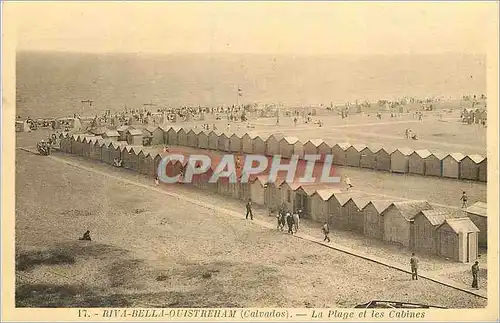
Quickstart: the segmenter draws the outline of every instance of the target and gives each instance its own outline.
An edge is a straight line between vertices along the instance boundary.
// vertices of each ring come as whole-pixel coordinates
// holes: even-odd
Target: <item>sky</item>
[[[497,2],[481,3],[460,2],[444,3],[370,3],[316,2],[312,3],[288,2],[260,2],[174,3],[156,2],[140,3],[134,2],[84,3],[19,2],[3,4],[11,18],[17,24],[17,50],[38,50],[94,52],[207,53],[306,54],[425,54],[456,53],[482,54],[486,52],[487,40],[492,36],[487,32],[496,30]]]

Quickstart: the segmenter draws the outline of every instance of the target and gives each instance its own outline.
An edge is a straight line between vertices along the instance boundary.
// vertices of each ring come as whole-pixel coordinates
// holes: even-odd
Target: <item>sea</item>
[[[439,55],[377,55],[365,56],[313,55],[305,56],[283,55],[239,54],[147,54],[129,53],[103,54],[21,51],[16,54],[16,114],[23,117],[59,117],[77,114],[91,116],[109,109],[113,111],[128,109],[192,106],[227,106],[235,104],[282,104],[289,107],[341,104],[345,102],[391,100],[403,97],[427,98],[431,97],[458,98],[465,94],[486,94],[486,57],[482,55],[445,54]],[[92,100],[92,105],[81,101]]]

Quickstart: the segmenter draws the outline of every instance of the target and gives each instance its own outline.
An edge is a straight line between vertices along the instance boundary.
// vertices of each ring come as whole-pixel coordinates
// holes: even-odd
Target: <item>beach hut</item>
[[[148,175],[153,178],[157,176],[158,174],[158,168],[162,159],[162,155],[158,153],[151,152],[147,157],[148,171]]]
[[[384,234],[384,218],[381,214],[392,204],[393,200],[372,200],[362,209],[364,220],[364,235],[376,239],[383,240]]]
[[[424,175],[429,176],[442,176],[442,162],[443,160],[446,156],[446,154],[441,152],[433,152],[432,154],[425,158],[425,170]]]
[[[446,219],[437,229],[438,242],[437,243],[438,254],[440,255],[462,263],[472,262],[476,260],[478,256],[478,234],[479,230],[469,218],[454,218],[450,219]]]
[[[376,170],[385,171],[390,171],[391,169],[391,155],[394,151],[392,149],[384,148],[376,148],[375,150],[371,150],[374,152],[376,161]]]
[[[414,151],[409,148],[398,148],[390,155],[391,157],[391,172],[402,173],[408,173],[409,169],[409,157],[413,152]]]
[[[366,147],[360,151],[360,164],[359,162],[361,168],[376,169],[377,167],[377,163],[376,154],[372,151],[370,147]]]
[[[180,129],[179,127],[175,127],[171,126],[166,132],[166,138],[165,140],[168,145],[178,145],[178,132]]]
[[[208,136],[208,148],[211,150],[218,150],[219,144],[219,136],[221,133],[220,131],[216,130],[212,131],[211,131]]]
[[[165,143],[164,138],[164,132],[162,128],[153,126],[148,126],[143,130],[143,134],[145,138],[148,138],[149,144],[149,145],[153,146],[157,145],[161,145]]]
[[[349,147],[351,147],[351,144],[347,143],[336,143],[332,148],[333,160],[333,164],[336,165],[346,165],[347,163],[347,157],[346,152]]]
[[[329,210],[330,212],[329,223],[332,228],[343,230],[347,229],[348,225],[347,216],[347,210],[342,207],[347,203],[347,201],[355,195],[345,192],[339,192],[334,194],[329,200]]]
[[[321,139],[311,139],[313,140],[308,140],[304,145],[304,155],[316,155],[320,154],[318,150],[319,146],[325,142]]]
[[[400,244],[406,247],[410,247],[411,233],[410,227],[414,217],[420,212],[424,210],[428,210],[433,209],[427,201],[419,200],[413,200],[411,201],[406,201],[394,202],[381,214],[384,218],[384,240],[386,241]]]
[[[177,145],[182,146],[186,146],[188,145],[187,136],[187,131],[183,128],[181,128],[177,133]]]
[[[126,132],[129,128],[133,129],[134,128],[129,126],[123,125],[119,127],[115,130],[119,133],[119,137],[118,140],[123,141],[127,140],[126,139]]]
[[[295,183],[283,182],[280,186],[281,200],[283,205],[285,206],[287,210],[292,211],[294,210],[295,204],[295,194],[296,190],[300,187],[300,183]]]
[[[268,137],[267,136],[263,136],[259,135],[255,137],[254,137],[252,141],[253,141],[253,154],[264,156],[266,156],[267,148],[267,141]]]
[[[442,175],[443,177],[452,178],[456,178],[456,179],[460,178],[460,163],[465,157],[463,154],[459,153],[452,153],[444,157],[442,161]]]
[[[303,146],[299,139],[296,137],[283,137],[279,142],[279,153],[282,157],[283,158],[290,158],[294,155],[298,156],[298,158],[304,157],[303,156]]]
[[[242,139],[241,137],[234,133],[230,136],[229,141],[229,151],[235,153],[243,152],[242,151]]]
[[[414,250],[436,254],[438,253],[437,246],[438,238],[437,229],[447,218],[451,218],[453,216],[449,212],[442,210],[424,210],[416,214],[412,225],[411,248]]]
[[[120,135],[118,131],[114,130],[108,130],[101,136],[105,139],[108,139],[114,141],[118,141],[120,137]]]
[[[137,157],[138,165],[138,172],[141,174],[147,175],[149,173],[148,166],[148,162],[147,160],[149,153],[143,150],[141,150],[138,155]]]
[[[467,215],[479,230],[478,241],[479,246],[483,247],[487,247],[487,204],[483,202],[476,202],[476,203],[468,207],[466,210]]]
[[[360,167],[361,152],[368,147],[365,146],[367,145],[360,144],[356,144],[351,146],[346,149],[346,165],[349,166],[356,167]]]
[[[265,206],[272,210],[276,210],[282,202],[281,193],[281,184],[285,181],[282,179],[277,178],[274,182],[267,183],[267,187],[265,189]]]
[[[266,155],[271,157],[280,154],[280,142],[283,137],[284,136],[278,135],[274,135],[273,133],[266,141]]]
[[[461,179],[472,180],[478,180],[479,178],[479,165],[485,158],[485,157],[475,154],[471,155],[469,155],[463,158],[461,162],[460,163],[460,177]]]
[[[208,135],[205,131],[201,131],[198,135],[198,148],[203,149],[209,149],[209,142]]]
[[[85,157],[89,158],[90,156],[90,152],[93,144],[91,139],[95,137],[84,137],[82,140],[82,156]]]
[[[328,221],[330,215],[329,208],[329,200],[333,195],[335,193],[339,191],[336,189],[320,189],[315,192],[311,197],[311,213],[310,218],[315,221],[319,222],[323,222]]]
[[[334,145],[326,141],[323,141],[318,147],[318,154],[320,154],[324,160],[324,156],[333,154],[332,153],[332,146]]]
[[[191,129],[187,134],[187,146],[189,147],[198,148],[198,144],[199,134],[201,131],[197,129]]]
[[[110,159],[111,163],[109,164],[113,164],[113,162],[115,159],[124,161],[123,160],[122,155],[122,149],[127,146],[123,146],[116,143],[112,143],[111,150]]]
[[[362,210],[368,203],[369,201],[365,199],[357,197],[353,197],[348,200],[343,206],[343,210],[347,221],[347,229],[355,232],[364,233],[364,218]]]
[[[253,203],[263,206],[265,205],[265,188],[267,184],[267,183],[264,178],[260,177],[262,176],[258,176],[253,179],[253,180],[250,185],[250,195]]]
[[[293,210],[296,211],[301,210],[302,218],[312,219],[311,212],[312,214],[311,201],[311,196],[317,191],[318,185],[314,184],[312,185],[304,184],[299,187],[295,192],[294,197]]]
[[[253,139],[257,137],[257,135],[252,133],[246,133],[242,136],[241,140],[242,144],[242,149],[243,153],[248,154],[252,154],[254,153],[253,148]]]
[[[487,158],[484,158],[482,162],[479,163],[478,176],[478,180],[484,182],[488,181],[487,180]]]
[[[103,137],[103,136],[108,130],[107,128],[103,127],[94,127],[87,131],[94,136],[98,136]]]
[[[230,152],[230,135],[228,135],[225,133],[221,133],[218,138],[218,150],[225,152]]]
[[[409,173],[423,175],[425,175],[426,171],[426,159],[431,156],[431,155],[430,151],[429,151],[425,149],[421,150],[417,150],[411,153],[409,157]]]
[[[126,134],[127,141],[128,145],[137,146],[142,146],[143,144],[143,132],[137,129],[127,129]]]
[[[101,161],[101,148],[104,143],[103,139],[97,139],[93,141],[93,144],[91,149],[90,158]]]
[[[132,148],[134,148],[130,146],[124,146],[121,148],[122,166],[122,167],[132,170],[134,169],[134,161],[136,158],[135,153]]]
[[[113,142],[117,142],[115,141],[105,142],[104,144],[101,148],[101,161],[102,161],[108,164],[112,164],[113,162],[112,154],[112,150],[114,150]]]

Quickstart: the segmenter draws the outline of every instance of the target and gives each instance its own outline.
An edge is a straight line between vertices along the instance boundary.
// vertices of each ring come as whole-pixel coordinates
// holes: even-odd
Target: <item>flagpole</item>
[[[237,99],[237,107],[239,106],[239,102],[240,90],[239,84],[238,84],[236,93]]]

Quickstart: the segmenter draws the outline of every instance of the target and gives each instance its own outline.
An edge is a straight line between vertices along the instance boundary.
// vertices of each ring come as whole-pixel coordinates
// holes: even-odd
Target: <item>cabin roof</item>
[[[364,144],[354,144],[352,147],[358,152],[360,152],[366,148],[368,147]]]
[[[394,151],[393,152],[394,154],[397,150],[398,151],[405,156],[409,156],[415,151],[407,147],[402,147],[404,148],[398,148]]]
[[[305,144],[310,143],[317,148],[318,147],[323,143],[325,142],[321,139],[310,139],[312,140],[308,140]]]
[[[125,131],[130,127],[126,125],[123,125],[119,127],[118,126],[117,131]]]
[[[467,217],[462,217],[464,218],[458,218],[446,219],[442,225],[440,227],[445,223],[449,225],[455,233],[464,233],[475,232],[479,232],[479,230],[475,224]]]
[[[141,136],[143,135],[142,131],[141,131],[137,129],[127,129],[126,133],[132,135],[132,136],[136,136],[140,135]]]
[[[345,143],[345,142],[343,143],[337,143],[336,145],[340,147],[343,150],[345,150],[352,146],[350,143]]]
[[[467,208],[466,211],[468,213],[485,217],[487,217],[487,203],[483,202],[477,202]]]
[[[415,150],[414,153],[418,155],[420,157],[424,159],[430,156],[431,154],[432,153],[428,150],[426,149],[422,149],[420,150]]]
[[[427,201],[423,200],[409,200],[407,201],[402,201],[394,202],[390,205],[393,205],[405,219],[409,221],[413,219],[420,211],[432,209],[431,205]]]
[[[448,154],[445,158],[449,156],[458,162],[459,162],[465,158],[465,155],[464,155],[460,153],[452,153]]]
[[[379,214],[383,213],[394,201],[395,200],[373,200],[369,202],[363,209],[367,207],[368,205],[372,204]]]
[[[452,218],[452,216],[449,212],[442,210],[424,210],[418,213],[421,214],[434,226],[438,226],[442,224],[446,219],[451,218]]]
[[[472,154],[474,155],[468,155],[467,157],[471,159],[475,164],[478,164],[482,162],[482,161],[486,158],[482,156],[477,154]]]
[[[323,189],[317,190],[315,194],[317,194],[323,201],[327,201],[336,193],[340,191],[337,189],[333,189],[329,188],[331,189]]]
[[[119,135],[118,131],[116,130],[109,130],[105,132],[105,135],[108,137],[118,137]]]
[[[286,141],[288,144],[292,144],[292,145],[298,142],[299,140],[299,138],[293,136],[290,136],[282,138],[282,140]]]

